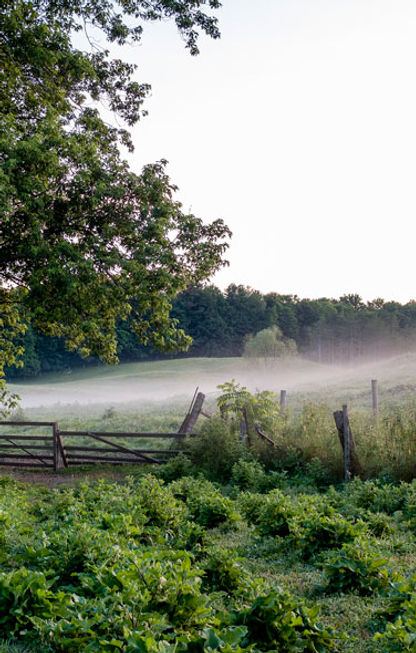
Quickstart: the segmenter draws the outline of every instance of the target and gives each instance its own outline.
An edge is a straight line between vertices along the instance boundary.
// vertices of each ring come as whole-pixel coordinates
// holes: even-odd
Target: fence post
[[[192,432],[202,408],[205,398],[205,394],[198,392],[194,397],[193,402],[190,409],[178,431],[178,433],[182,433],[184,434]]]
[[[251,445],[252,445],[250,432],[247,413],[246,408],[242,408],[242,414],[243,420],[245,424],[245,440],[247,448],[251,449]]]
[[[362,470],[357,454],[354,436],[350,426],[349,421],[347,406],[343,406],[343,410],[335,411],[333,414],[338,433],[339,440],[342,448],[343,453],[344,465],[345,465],[346,458],[345,443],[348,442],[347,446],[349,451],[348,454],[349,458],[348,471],[349,472],[348,479],[349,481],[352,476],[361,476]],[[344,412],[344,407],[345,409],[345,415]]]
[[[372,403],[373,413],[376,418],[378,415],[379,410],[378,403],[378,382],[375,378],[371,381],[372,393]]]
[[[344,441],[344,477],[345,481],[350,481],[350,460],[351,456],[350,439],[350,433],[348,413],[348,409],[347,405],[343,405],[342,409],[343,417]]]
[[[54,421],[53,426],[53,459],[54,471],[57,471],[58,467],[58,429],[58,423]]]
[[[287,394],[286,390],[281,390],[280,395],[280,409],[282,414],[285,414],[287,405]]]
[[[247,441],[247,427],[245,419],[241,419],[240,424],[240,440],[242,444],[246,446],[247,444],[246,439]]]

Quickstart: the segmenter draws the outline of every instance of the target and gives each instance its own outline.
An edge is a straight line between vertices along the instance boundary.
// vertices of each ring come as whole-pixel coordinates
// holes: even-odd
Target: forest
[[[284,337],[294,340],[300,355],[318,362],[333,364],[362,361],[412,351],[416,343],[416,304],[414,300],[404,304],[379,298],[365,303],[358,294],[349,294],[336,299],[301,299],[297,295],[265,294],[251,288],[232,284],[224,292],[212,285],[200,285],[190,286],[174,299],[171,315],[178,323],[178,327],[193,339],[187,352],[162,353],[151,345],[141,345],[128,320],[117,322],[118,359],[123,362],[190,356],[195,357],[224,357],[241,356],[248,337],[272,326],[278,326]],[[83,366],[100,364],[97,356],[80,357],[77,353],[66,349],[64,339],[43,335],[31,326],[22,337],[24,367],[7,367],[6,374],[9,379],[31,377],[47,372],[68,371]]]

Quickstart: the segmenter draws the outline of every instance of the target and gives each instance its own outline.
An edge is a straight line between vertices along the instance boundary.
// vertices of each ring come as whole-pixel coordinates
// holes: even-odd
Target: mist
[[[170,402],[174,400],[186,401],[191,399],[197,386],[211,400],[219,393],[217,386],[233,378],[252,392],[266,389],[278,393],[285,388],[294,401],[312,400],[324,403],[335,398],[345,401],[357,398],[360,394],[369,395],[371,379],[378,378],[381,392],[392,392],[398,387],[411,389],[416,380],[416,354],[411,353],[389,358],[368,361],[353,365],[344,363],[336,365],[322,364],[298,357],[271,363],[254,362],[241,358],[202,358],[121,364],[115,367],[90,368],[69,373],[44,375],[38,380],[9,384],[10,390],[20,395],[22,410],[43,407],[49,411],[53,405],[59,413],[59,407],[72,405],[76,412],[76,406],[111,405],[130,404],[132,408],[151,402]]]

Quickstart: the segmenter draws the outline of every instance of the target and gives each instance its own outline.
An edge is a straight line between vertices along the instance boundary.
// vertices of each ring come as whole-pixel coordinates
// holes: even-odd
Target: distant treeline
[[[194,339],[189,351],[175,356],[214,357],[240,356],[243,352],[245,341],[249,335],[274,325],[278,326],[285,337],[295,340],[299,352],[304,356],[320,362],[329,363],[349,362],[412,350],[416,345],[416,302],[412,301],[404,305],[379,299],[366,303],[356,294],[346,295],[338,299],[301,299],[295,295],[263,294],[247,287],[231,285],[224,292],[213,286],[190,288],[178,296],[174,304],[172,313],[179,321],[181,328]],[[30,328],[24,339],[24,368],[9,368],[7,378],[36,376],[41,373],[55,371],[69,371],[75,368],[100,363],[93,357],[82,359],[76,353],[67,351],[63,342],[59,339],[40,335]],[[127,321],[118,325],[119,346],[118,353],[122,362],[172,358],[153,349],[139,344]]]

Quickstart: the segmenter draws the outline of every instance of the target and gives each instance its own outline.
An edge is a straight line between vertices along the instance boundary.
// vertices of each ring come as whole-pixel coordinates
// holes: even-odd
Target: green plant
[[[266,495],[254,494],[243,494],[237,506],[248,521],[256,526],[256,532],[261,535],[280,536],[287,536],[290,532],[290,523],[294,515],[296,510],[289,499],[279,490],[275,490]]]
[[[247,576],[242,565],[243,560],[236,558],[235,553],[229,550],[218,547],[214,547],[209,550],[205,559],[202,564],[204,572],[203,581],[204,587],[212,591],[224,591],[228,593],[233,593],[243,588],[247,588]]]
[[[299,510],[296,515],[290,527],[291,532],[296,542],[297,547],[301,550],[303,557],[308,558],[327,550],[332,549],[338,549],[346,543],[352,542],[362,531],[362,528],[350,522],[338,514],[331,511],[331,514],[322,514],[312,508],[312,510]]]
[[[362,595],[368,595],[386,588],[390,580],[390,576],[387,566],[388,560],[377,554],[371,546],[366,538],[357,538],[353,543],[344,544],[340,550],[329,552],[322,564],[327,580],[326,592],[347,592],[356,591]]]
[[[267,484],[267,476],[263,467],[257,460],[239,460],[233,465],[231,479],[233,484],[241,490],[256,491],[261,491]]]
[[[348,504],[360,508],[368,509],[375,513],[379,512],[383,512],[390,515],[398,510],[402,509],[405,503],[408,490],[406,485],[395,485],[388,483],[387,484],[376,481],[368,480],[364,482],[356,477],[345,490],[345,499]]]
[[[183,453],[180,453],[163,465],[162,465],[156,470],[157,476],[161,478],[166,482],[170,482],[181,478],[185,476],[189,476],[196,472],[196,468],[190,460],[188,456]]]
[[[238,516],[235,511],[233,502],[222,494],[213,484],[205,480],[188,477],[175,482],[171,484],[170,488],[175,497],[181,498],[185,503],[193,520],[197,523],[206,528],[212,528],[225,523],[232,525]]]
[[[259,331],[254,335],[249,335],[246,341],[243,355],[248,358],[261,359],[266,363],[293,356],[297,353],[296,342],[292,339],[284,337],[281,330],[275,325]]]
[[[33,617],[48,619],[60,616],[66,603],[70,600],[63,592],[55,592],[50,589],[54,582],[54,578],[47,578],[43,572],[29,570],[25,566],[7,573],[0,573],[0,624],[2,635],[12,635],[26,628],[30,630]]]
[[[270,391],[263,391],[253,394],[248,391],[246,387],[241,385],[234,380],[217,386],[223,392],[217,399],[217,403],[222,415],[230,420],[233,430],[239,433],[241,420],[244,419],[247,430],[247,442],[255,453],[256,449],[262,450],[262,444],[255,433],[255,425],[259,426],[272,440],[277,441],[281,435],[281,431],[285,422],[285,417],[281,412],[274,393]]]
[[[293,653],[300,651],[321,652],[335,648],[337,637],[333,629],[323,627],[316,619],[320,610],[315,606],[309,606],[297,600],[284,591],[275,591],[265,595],[260,595],[249,608],[238,613],[233,616],[233,623],[245,625],[247,629],[246,642],[255,645],[260,651],[284,651],[288,653]]]

